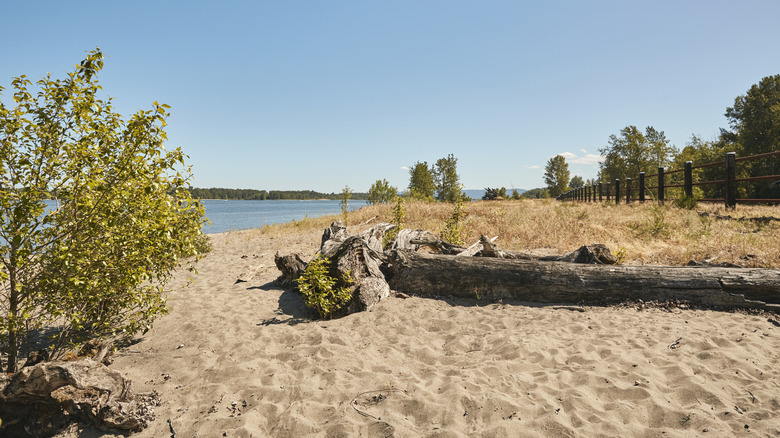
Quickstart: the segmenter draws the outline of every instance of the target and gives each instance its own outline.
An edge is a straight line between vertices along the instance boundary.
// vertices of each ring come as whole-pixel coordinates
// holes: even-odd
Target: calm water
[[[289,200],[242,201],[238,200],[204,200],[205,211],[212,224],[203,228],[203,233],[210,234],[219,233],[231,230],[258,228],[268,224],[283,223],[302,219],[306,217],[316,217],[327,215],[341,214],[341,208],[338,200],[299,201]],[[365,201],[354,200],[349,202],[350,210],[355,210],[366,205]]]
[[[203,233],[212,234],[233,230],[258,228],[268,224],[283,223],[310,217],[317,217],[325,215],[341,215],[341,209],[339,201],[335,200],[309,201],[281,200],[251,201],[231,200],[204,200],[205,214],[213,224],[203,227]],[[351,212],[366,205],[366,201],[354,200],[349,203]],[[52,201],[46,201],[46,212],[56,209],[56,203]]]

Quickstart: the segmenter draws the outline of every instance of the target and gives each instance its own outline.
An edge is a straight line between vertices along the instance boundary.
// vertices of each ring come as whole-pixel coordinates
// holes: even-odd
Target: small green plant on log
[[[456,245],[463,245],[464,242],[463,237],[463,227],[462,222],[466,214],[463,205],[463,201],[460,197],[455,204],[455,207],[451,216],[446,222],[444,228],[441,230],[440,235],[441,239],[449,243]]]
[[[386,246],[396,238],[400,232],[404,228],[405,214],[402,203],[403,203],[403,198],[399,197],[396,197],[396,204],[393,209],[393,216],[390,223],[396,226],[389,230],[385,235],[383,242],[383,247]]]
[[[616,259],[615,264],[617,265],[623,265],[626,259],[626,252],[624,248],[620,247],[618,247],[618,248],[615,252],[615,257]]]
[[[304,297],[304,301],[306,306],[315,310],[321,318],[330,318],[333,314],[344,307],[350,301],[352,296],[348,286],[353,283],[347,272],[346,278],[334,278],[329,274],[330,260],[322,254],[318,254],[307,266],[301,276],[297,281],[299,290]]]

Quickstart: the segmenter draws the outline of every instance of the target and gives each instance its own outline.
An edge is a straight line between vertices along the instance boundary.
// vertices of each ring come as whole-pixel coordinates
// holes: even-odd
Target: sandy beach
[[[134,437],[504,437],[508,436],[573,437],[614,436],[660,437],[725,436],[780,436],[780,329],[771,322],[778,316],[675,308],[541,306],[528,303],[459,301],[443,299],[386,298],[374,310],[335,320],[313,320],[296,294],[275,287],[274,253],[300,252],[310,257],[319,246],[320,232],[274,237],[249,230],[212,235],[213,251],[198,264],[198,275],[185,271],[176,274],[169,297],[170,313],[158,320],[151,331],[115,354],[113,368],[125,373],[137,392],[158,391],[163,404],[156,408],[157,420]],[[250,281],[235,283],[244,270],[264,264]]]

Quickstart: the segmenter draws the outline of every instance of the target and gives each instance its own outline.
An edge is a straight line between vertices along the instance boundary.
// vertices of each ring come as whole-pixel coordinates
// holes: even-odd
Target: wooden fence
[[[725,160],[693,166],[691,161],[686,162],[683,169],[668,171],[663,167],[659,167],[656,174],[647,175],[643,172],[639,172],[638,187],[633,187],[634,182],[633,178],[627,178],[623,181],[617,179],[612,183],[608,182],[595,185],[576,188],[559,195],[556,199],[564,201],[593,202],[611,201],[613,197],[616,204],[624,197],[627,204],[634,201],[645,202],[647,193],[653,196],[661,204],[666,200],[666,189],[673,188],[682,188],[685,196],[693,198],[693,186],[716,185],[721,185],[724,191],[724,198],[705,198],[697,200],[703,202],[724,202],[727,208],[734,208],[737,203],[757,203],[780,204],[780,199],[761,199],[737,198],[737,184],[741,182],[762,181],[780,181],[780,175],[768,175],[737,178],[737,162],[767,159],[780,155],[780,151],[767,153],[737,158],[735,152],[726,153]],[[723,166],[723,179],[704,181],[693,181],[693,170],[707,168]],[[683,180],[681,184],[666,184],[666,177],[679,173],[683,173]],[[655,185],[646,185],[647,181],[652,179],[656,181]]]

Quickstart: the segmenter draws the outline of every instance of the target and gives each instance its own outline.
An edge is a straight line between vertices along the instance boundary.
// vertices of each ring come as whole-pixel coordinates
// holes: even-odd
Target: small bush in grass
[[[462,199],[460,199],[455,203],[455,207],[450,218],[446,221],[445,226],[441,231],[440,234],[441,239],[454,245],[463,245],[463,230],[462,221],[466,214],[463,205]]]
[[[683,196],[675,200],[675,205],[681,208],[692,210],[696,208],[698,204],[698,201],[695,196],[691,196],[683,195]]]
[[[307,307],[315,309],[321,318],[330,318],[336,312],[344,307],[350,301],[352,296],[348,286],[353,282],[347,273],[347,278],[334,278],[329,274],[330,260],[319,253],[308,265],[298,280],[298,289],[304,297],[304,302]]]
[[[397,237],[398,233],[404,228],[405,214],[402,204],[404,199],[400,197],[396,197],[396,204],[393,209],[393,216],[390,223],[396,226],[389,230],[386,234],[383,240],[383,246],[386,246]]]

